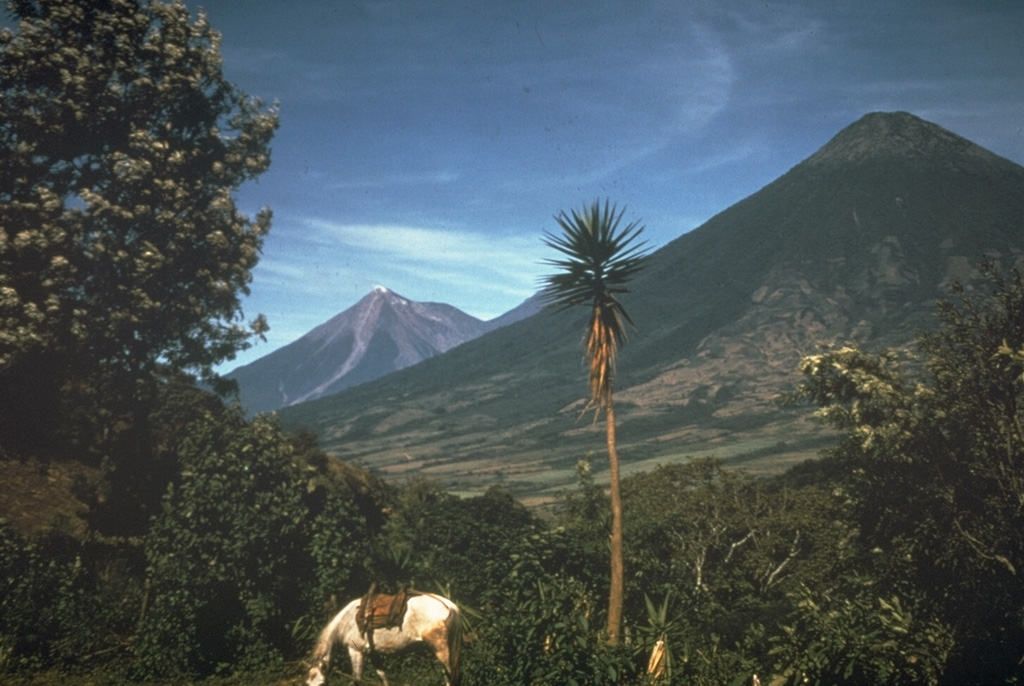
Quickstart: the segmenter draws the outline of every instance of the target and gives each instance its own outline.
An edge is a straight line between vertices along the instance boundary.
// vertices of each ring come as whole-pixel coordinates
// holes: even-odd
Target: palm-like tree
[[[621,629],[624,592],[623,543],[619,466],[616,442],[613,397],[613,380],[618,349],[626,340],[626,324],[632,321],[616,296],[627,291],[625,284],[644,266],[646,242],[638,240],[644,228],[634,221],[620,230],[619,225],[625,210],[619,211],[606,200],[603,207],[598,201],[578,212],[574,209],[570,215],[562,210],[555,218],[562,231],[561,236],[544,231],[544,242],[562,254],[559,259],[544,260],[546,264],[559,268],[559,272],[543,278],[542,298],[550,305],[564,309],[578,305],[590,306],[591,312],[585,337],[585,357],[589,366],[590,400],[586,408],[595,410],[595,416],[604,410],[610,470],[610,494],[612,519],[611,546],[611,578],[607,629],[609,643],[618,643]]]

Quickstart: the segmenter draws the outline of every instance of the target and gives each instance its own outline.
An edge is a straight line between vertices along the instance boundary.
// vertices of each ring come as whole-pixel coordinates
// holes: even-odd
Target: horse
[[[321,686],[326,683],[331,661],[332,650],[337,643],[346,647],[351,661],[353,679],[358,682],[361,678],[364,658],[369,658],[384,686],[389,686],[385,674],[375,660],[376,656],[396,653],[419,644],[427,644],[443,667],[446,686],[459,686],[459,664],[462,642],[462,623],[459,610],[454,602],[439,595],[428,593],[410,594],[399,625],[370,629],[364,634],[359,628],[357,620],[362,599],[355,599],[345,606],[322,630],[310,660],[311,665],[306,682],[307,686]]]

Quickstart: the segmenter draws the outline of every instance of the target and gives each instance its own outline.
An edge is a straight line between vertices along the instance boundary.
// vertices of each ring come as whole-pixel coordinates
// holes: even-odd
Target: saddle
[[[407,607],[409,597],[416,594],[407,590],[403,585],[395,595],[376,593],[376,583],[373,583],[367,594],[362,598],[356,614],[356,624],[362,635],[371,637],[374,630],[401,626]]]

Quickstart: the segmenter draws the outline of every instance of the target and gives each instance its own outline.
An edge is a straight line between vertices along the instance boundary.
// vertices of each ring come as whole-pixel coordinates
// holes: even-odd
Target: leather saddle
[[[404,619],[409,597],[414,594],[410,593],[404,586],[395,594],[376,593],[376,584],[372,584],[367,594],[362,598],[356,614],[356,623],[359,630],[364,636],[371,635],[374,630],[401,626]]]

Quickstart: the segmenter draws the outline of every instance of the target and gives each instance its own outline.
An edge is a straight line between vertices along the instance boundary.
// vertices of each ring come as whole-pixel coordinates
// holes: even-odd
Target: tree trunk
[[[610,543],[611,569],[607,632],[609,644],[615,645],[619,642],[621,630],[624,596],[623,532],[619,464],[617,451],[615,429],[615,418],[613,406],[610,402],[606,410],[606,427],[610,472],[610,496],[612,517]]]

